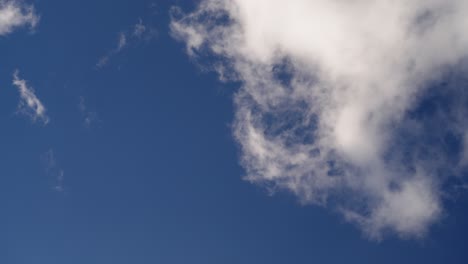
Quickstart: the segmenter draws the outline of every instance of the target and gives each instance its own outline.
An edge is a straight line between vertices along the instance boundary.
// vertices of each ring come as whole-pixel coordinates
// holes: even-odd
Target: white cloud
[[[17,28],[27,26],[31,28],[35,27],[39,21],[39,16],[35,13],[34,7],[25,5],[22,1],[12,0],[0,0],[0,36],[9,34],[10,33]]]
[[[234,134],[242,149],[242,164],[247,171],[246,179],[252,182],[294,192],[303,202],[330,206],[338,210],[350,221],[358,225],[369,237],[378,239],[388,230],[403,237],[422,237],[427,231],[429,226],[440,218],[443,208],[441,184],[447,179],[444,170],[457,171],[461,164],[444,151],[448,146],[441,138],[448,134],[463,139],[466,130],[467,98],[460,95],[461,86],[434,87],[433,83],[461,65],[468,54],[468,15],[468,2],[461,0],[416,0],[412,1],[360,0],[351,1],[329,0],[256,0],[203,0],[195,11],[185,15],[178,8],[174,8],[171,30],[174,37],[185,42],[189,55],[197,57],[207,50],[216,56],[210,62],[224,80],[228,71],[229,78],[243,82],[235,97],[236,112]],[[438,94],[447,93],[460,98],[457,104],[448,105],[448,109],[423,118],[416,118],[417,109],[427,100],[425,95],[430,92]]]
[[[38,98],[35,94],[35,92],[33,88],[27,85],[26,80],[19,78],[19,72],[15,71],[13,75],[13,85],[17,88],[20,95],[20,101],[18,107],[18,112],[30,117],[33,122],[41,121],[45,126],[49,122],[49,118],[46,113],[46,109],[42,102]]]

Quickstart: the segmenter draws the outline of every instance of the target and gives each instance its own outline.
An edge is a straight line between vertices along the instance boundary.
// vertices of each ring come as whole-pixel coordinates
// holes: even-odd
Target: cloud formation
[[[110,50],[107,54],[101,57],[96,64],[96,68],[101,68],[107,65],[110,59],[124,50],[129,44],[138,42],[142,40],[148,41],[149,40],[156,36],[156,30],[149,26],[144,24],[142,19],[139,19],[137,23],[133,25],[130,29],[120,32],[118,35],[117,43],[114,49]]]
[[[39,17],[36,13],[33,6],[25,5],[22,1],[14,0],[0,0],[0,36],[6,35],[10,33],[14,30],[18,28],[28,26],[33,29],[39,21]]]
[[[360,0],[347,1],[335,0],[256,0],[203,0],[193,12],[186,14],[176,7],[172,11],[171,33],[174,37],[185,42],[189,56],[207,58],[212,68],[219,73],[222,80],[234,80],[243,83],[234,98],[236,113],[233,130],[242,151],[242,164],[247,171],[246,179],[272,189],[288,190],[296,195],[302,202],[328,206],[338,211],[349,221],[359,226],[369,238],[380,239],[386,233],[393,233],[403,237],[422,237],[427,233],[429,226],[438,220],[443,212],[443,198],[448,177],[463,174],[467,155],[462,142],[468,142],[466,135],[468,97],[463,90],[466,82],[456,72],[463,72],[468,52],[468,35],[465,30],[468,23],[468,2],[461,0],[416,0],[412,1]]]
[[[26,80],[19,78],[19,71],[15,71],[13,75],[13,84],[17,89],[20,95],[20,100],[18,106],[18,112],[27,116],[34,122],[40,122],[45,125],[49,122],[49,118],[46,113],[46,109],[42,102],[38,98],[35,94],[34,88],[28,86]]]

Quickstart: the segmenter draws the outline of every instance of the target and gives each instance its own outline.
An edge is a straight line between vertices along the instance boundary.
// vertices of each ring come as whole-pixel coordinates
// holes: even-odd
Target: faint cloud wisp
[[[140,41],[149,41],[157,35],[157,31],[153,28],[143,23],[143,20],[140,18],[136,24],[130,27],[130,29],[125,30],[119,33],[118,36],[117,42],[114,49],[110,50],[107,54],[101,57],[96,64],[96,68],[100,69],[107,65],[112,57],[118,54],[124,50],[127,46],[134,43],[138,43]]]
[[[85,98],[82,96],[80,96],[78,107],[80,111],[83,118],[83,123],[86,128],[90,128],[93,124],[100,121],[96,112],[94,111],[90,111],[87,106],[85,102]]]
[[[45,171],[47,175],[51,181],[53,190],[57,191],[58,192],[63,192],[65,191],[64,182],[64,170],[59,167],[53,150],[51,149],[50,149],[42,155],[42,159],[45,169]]]

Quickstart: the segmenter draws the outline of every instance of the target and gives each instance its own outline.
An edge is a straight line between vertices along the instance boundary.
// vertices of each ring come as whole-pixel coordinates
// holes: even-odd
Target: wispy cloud
[[[58,192],[63,192],[65,191],[64,182],[64,170],[60,168],[60,167],[57,162],[53,149],[50,149],[42,155],[42,160],[44,164],[45,171],[47,175],[52,182],[52,189]]]
[[[87,106],[85,100],[85,99],[82,95],[79,100],[79,102],[78,107],[80,111],[83,118],[83,123],[85,127],[89,128],[94,124],[97,122],[99,122],[99,119],[97,113],[94,111],[90,111]]]
[[[194,12],[187,14],[174,7],[171,30],[174,37],[185,42],[189,56],[197,58],[202,54],[211,53],[210,64],[224,78],[240,81],[242,86],[235,96],[236,115],[233,127],[234,134],[242,150],[242,164],[247,171],[246,179],[255,183],[294,193],[303,202],[330,206],[344,215],[347,220],[358,225],[369,237],[377,239],[389,231],[404,237],[422,237],[443,212],[442,186],[450,175],[459,173],[461,165],[453,153],[447,152],[447,141],[439,139],[452,135],[454,141],[464,138],[468,122],[468,98],[461,85],[446,85],[441,88],[433,84],[445,78],[444,74],[460,68],[468,54],[468,34],[466,30],[468,2],[463,0],[405,1],[370,1],[311,1],[293,0],[289,1],[265,0],[252,1],[236,0],[202,0]],[[420,109],[430,98],[429,93],[452,98],[452,102],[432,113],[421,114]]]
[[[33,30],[39,21],[39,15],[35,11],[33,6],[25,5],[23,1],[15,0],[0,0],[0,35],[6,35],[10,33],[14,30],[18,28],[28,26]]]
[[[133,30],[133,36],[138,37],[136,38],[141,38],[146,31],[147,29],[145,25],[143,23],[142,18],[141,20],[140,18],[138,23],[134,25]]]
[[[100,58],[96,64],[96,68],[101,68],[107,65],[112,57],[118,54],[124,50],[128,45],[140,42],[141,41],[149,41],[157,35],[157,31],[152,27],[148,25],[144,24],[143,20],[140,18],[137,23],[131,26],[130,28],[120,32],[118,35],[117,42],[115,48],[111,49],[108,53]]]
[[[116,52],[118,52],[122,50],[127,44],[127,38],[126,34],[121,32],[119,35],[118,44],[116,50]]]
[[[49,122],[49,118],[46,113],[46,109],[42,102],[38,98],[35,93],[34,89],[27,84],[26,80],[20,78],[18,69],[13,73],[13,85],[16,86],[20,96],[20,100],[18,106],[18,112],[27,116],[34,122],[40,122],[45,125]]]
[[[108,64],[109,60],[114,56],[122,51],[127,45],[127,33],[121,31],[118,35],[117,43],[115,48],[111,50],[105,55],[100,58],[99,59],[96,65],[97,68],[101,68]]]

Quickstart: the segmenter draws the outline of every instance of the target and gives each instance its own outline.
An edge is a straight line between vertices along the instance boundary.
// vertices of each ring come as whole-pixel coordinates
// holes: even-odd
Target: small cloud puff
[[[17,28],[28,26],[33,30],[38,23],[40,18],[35,11],[33,6],[24,5],[22,1],[12,0],[0,0],[0,36],[6,35],[10,33]]]

